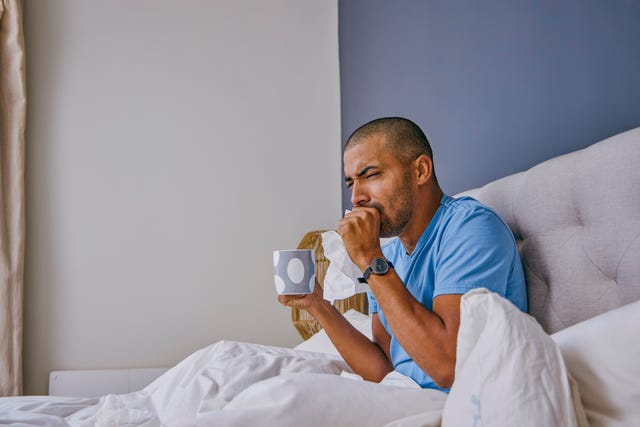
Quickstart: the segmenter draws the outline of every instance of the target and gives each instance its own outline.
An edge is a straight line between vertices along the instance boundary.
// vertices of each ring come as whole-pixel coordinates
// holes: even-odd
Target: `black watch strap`
[[[372,260],[370,265],[364,272],[362,277],[358,278],[358,283],[367,283],[368,278],[371,274],[382,275],[386,274],[391,268],[394,268],[392,263],[383,258],[377,257]]]

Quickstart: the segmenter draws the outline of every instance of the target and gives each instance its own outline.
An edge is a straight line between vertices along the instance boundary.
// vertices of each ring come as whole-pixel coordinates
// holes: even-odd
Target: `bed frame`
[[[549,334],[553,333],[600,314],[640,299],[640,167],[640,127],[601,141],[586,148],[545,161],[528,170],[499,179],[479,188],[459,194],[472,196],[495,210],[510,227],[515,237],[524,267],[529,297],[529,311]],[[322,251],[320,231],[313,231],[306,234],[298,247],[315,249],[318,280],[321,286],[329,263]],[[316,321],[303,311],[292,309],[293,324],[305,340],[320,329]],[[348,299],[334,302],[340,312],[353,308],[367,314],[366,294],[358,294]]]

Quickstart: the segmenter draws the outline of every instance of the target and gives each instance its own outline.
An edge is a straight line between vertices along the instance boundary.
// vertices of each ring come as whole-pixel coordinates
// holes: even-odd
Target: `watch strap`
[[[372,274],[376,274],[378,273],[374,273],[373,269],[370,265],[363,273],[363,277],[359,277],[358,280],[359,283],[368,283],[367,281],[370,275]],[[390,261],[386,260],[385,261],[388,267],[386,271],[382,274],[386,274],[389,270],[389,269],[394,268],[393,264]]]

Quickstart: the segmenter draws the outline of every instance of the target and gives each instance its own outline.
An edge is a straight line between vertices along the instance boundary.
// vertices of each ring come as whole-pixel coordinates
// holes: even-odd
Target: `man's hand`
[[[380,226],[380,213],[376,208],[370,207],[354,207],[352,212],[348,213],[339,221],[337,232],[342,238],[346,250],[353,262],[363,271],[367,268],[371,260],[377,256],[382,256],[379,234]]]
[[[313,292],[307,295],[278,295],[278,301],[283,305],[305,310],[318,321],[348,365],[358,374],[368,381],[380,381],[388,373],[394,369],[385,351],[359,331],[332,305],[322,297],[322,289],[316,280]],[[389,347],[387,339],[385,346]]]
[[[323,293],[322,289],[317,280],[316,280],[312,294],[296,295],[278,295],[278,301],[283,305],[294,308],[308,310],[308,309],[316,306],[324,301],[323,297]]]

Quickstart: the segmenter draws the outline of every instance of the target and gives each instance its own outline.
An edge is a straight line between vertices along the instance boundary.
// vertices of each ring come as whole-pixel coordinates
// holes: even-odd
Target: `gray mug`
[[[315,258],[313,249],[295,249],[291,250],[277,250],[273,251],[274,278],[277,294],[284,295],[308,294],[312,293],[315,285]]]

